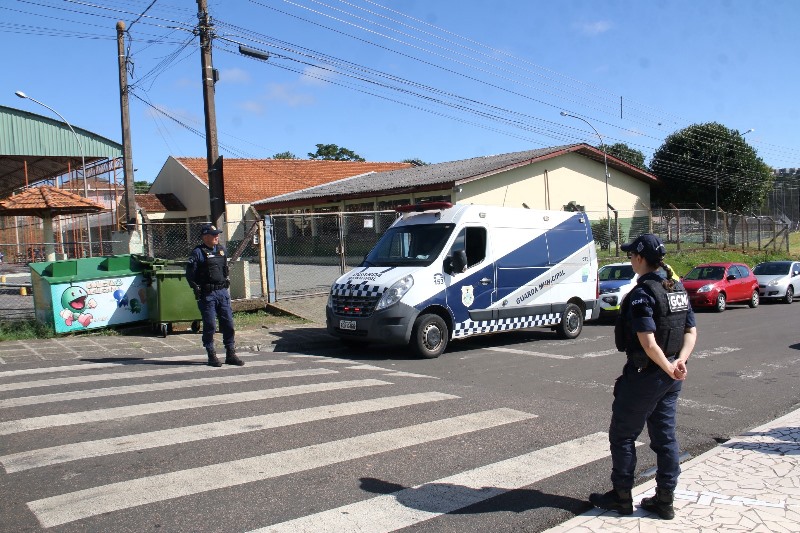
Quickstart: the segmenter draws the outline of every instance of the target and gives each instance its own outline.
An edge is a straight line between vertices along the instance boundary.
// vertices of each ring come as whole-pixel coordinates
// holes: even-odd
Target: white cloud
[[[256,101],[250,100],[245,101],[241,102],[236,106],[240,109],[249,113],[260,115],[265,112],[265,106],[261,103]]]
[[[329,70],[323,68],[312,66],[304,68],[304,72],[300,79],[301,83],[309,85],[327,85],[329,81],[334,78],[335,74]]]
[[[300,93],[294,84],[286,84],[270,83],[265,96],[267,100],[282,102],[291,107],[296,107],[300,106],[311,105],[315,103],[315,99],[312,95]]]
[[[612,29],[612,24],[607,21],[596,21],[592,22],[588,22],[582,23],[576,25],[577,29],[582,33],[589,36],[596,36],[606,32]]]
[[[235,83],[246,84],[250,82],[252,78],[246,70],[239,68],[220,69],[219,80],[220,82]]]

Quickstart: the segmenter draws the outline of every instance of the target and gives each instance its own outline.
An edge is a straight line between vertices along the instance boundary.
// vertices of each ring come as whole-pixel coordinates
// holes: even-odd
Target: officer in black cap
[[[623,300],[615,331],[617,349],[626,353],[627,361],[615,384],[609,438],[612,457],[612,489],[604,494],[591,494],[589,500],[595,506],[629,516],[633,511],[631,491],[633,487],[636,464],[635,440],[647,424],[651,448],[657,455],[656,491],[654,496],[641,501],[641,507],[666,519],[674,518],[673,497],[680,472],[679,459],[679,444],[675,433],[677,403],[682,384],[687,375],[686,363],[696,343],[696,322],[687,294],[680,282],[674,279],[672,269],[662,261],[666,250],[661,240],[653,234],[643,234],[630,243],[622,245],[622,250],[628,253],[633,269],[639,276],[636,287]],[[660,266],[667,274],[666,279],[657,273]]]
[[[227,256],[224,247],[219,244],[219,235],[221,231],[211,224],[204,224],[201,229],[202,243],[194,248],[189,259],[186,271],[187,280],[194,291],[203,322],[202,342],[207,352],[209,366],[220,367],[222,364],[217,357],[214,342],[214,334],[218,317],[226,353],[225,363],[243,367],[244,363],[235,353],[235,335],[233,317],[230,301]]]

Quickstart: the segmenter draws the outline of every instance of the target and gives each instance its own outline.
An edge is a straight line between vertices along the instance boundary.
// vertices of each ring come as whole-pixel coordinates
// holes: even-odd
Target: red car
[[[748,266],[738,263],[709,263],[696,266],[687,275],[682,278],[682,282],[688,293],[693,308],[706,307],[714,307],[717,312],[725,311],[728,303],[741,302],[747,302],[752,309],[759,305],[759,292],[758,281]]]

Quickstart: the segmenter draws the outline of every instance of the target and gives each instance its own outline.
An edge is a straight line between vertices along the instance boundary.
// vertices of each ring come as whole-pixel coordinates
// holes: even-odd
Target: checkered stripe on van
[[[561,313],[552,313],[548,314],[481,321],[475,321],[469,320],[456,324],[454,328],[453,337],[458,338],[472,335],[502,331],[552,325],[560,323]]]
[[[363,297],[367,298],[380,296],[385,290],[385,288],[377,285],[355,285],[345,283],[341,284],[334,284],[332,288],[332,296],[359,297]]]

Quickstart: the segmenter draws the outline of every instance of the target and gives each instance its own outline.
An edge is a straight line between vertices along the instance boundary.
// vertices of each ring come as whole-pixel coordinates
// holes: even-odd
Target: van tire
[[[583,326],[584,318],[580,308],[576,304],[568,303],[565,308],[562,314],[562,319],[556,330],[560,338],[569,339],[577,338],[580,334]]]
[[[421,357],[430,359],[439,357],[444,351],[447,345],[449,338],[449,332],[445,322],[439,315],[428,313],[419,316],[416,320],[413,327],[411,335],[410,343],[415,352]]]

